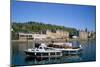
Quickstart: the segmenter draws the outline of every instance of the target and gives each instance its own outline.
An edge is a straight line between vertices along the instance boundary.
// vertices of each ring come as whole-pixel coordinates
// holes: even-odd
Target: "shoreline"
[[[64,42],[65,42],[69,41],[67,42],[72,41],[84,41],[91,40],[95,40],[97,39],[89,38],[87,39],[69,39],[66,41],[65,39],[57,40],[53,41],[56,42],[61,42],[59,41]],[[36,41],[32,40],[11,40],[11,42],[28,42],[26,41],[31,42],[39,42],[37,41],[42,42],[51,42],[53,40],[38,40]]]

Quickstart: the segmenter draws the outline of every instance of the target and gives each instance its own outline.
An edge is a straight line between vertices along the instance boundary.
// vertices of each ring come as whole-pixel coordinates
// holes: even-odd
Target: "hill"
[[[67,31],[71,34],[69,35],[77,35],[78,34],[78,30],[74,28],[72,28],[61,26],[49,24],[45,24],[41,22],[30,21],[30,22],[19,23],[17,22],[12,22],[13,33],[20,32],[38,32],[42,30],[48,30],[46,29],[51,30],[62,30]]]

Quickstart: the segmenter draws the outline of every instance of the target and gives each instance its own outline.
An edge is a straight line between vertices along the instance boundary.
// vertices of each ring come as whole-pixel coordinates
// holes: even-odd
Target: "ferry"
[[[52,48],[47,47],[44,43],[40,43],[42,44],[37,48],[30,48],[26,50],[24,50],[24,51],[26,55],[27,56],[39,58],[39,57],[41,58],[44,57],[42,58],[53,57],[61,57],[62,55],[62,51],[61,50],[57,50]]]
[[[49,47],[54,48],[55,50],[59,50],[62,51],[63,56],[68,55],[76,55],[81,54],[82,48],[82,46],[80,44],[79,47],[73,48],[72,43],[66,42],[68,43],[53,43],[51,47],[49,44]]]
[[[30,48],[26,50],[24,50],[24,51],[26,55],[26,56],[31,57],[38,57],[36,58],[40,57],[42,58],[53,57],[59,57],[69,55],[76,55],[81,54],[82,46],[81,48],[81,44],[79,47],[75,48],[72,47],[72,43],[53,43],[52,46],[48,46],[44,43],[38,44],[38,47],[33,48]]]

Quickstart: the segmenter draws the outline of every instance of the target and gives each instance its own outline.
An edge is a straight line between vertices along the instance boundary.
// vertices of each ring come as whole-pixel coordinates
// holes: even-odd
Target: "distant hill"
[[[14,31],[15,33],[18,32],[38,32],[42,30],[62,30],[67,31],[72,35],[77,35],[78,31],[77,29],[73,28],[72,28],[61,26],[49,24],[45,24],[40,22],[30,21],[31,22],[20,23],[16,22],[12,22],[13,33]]]

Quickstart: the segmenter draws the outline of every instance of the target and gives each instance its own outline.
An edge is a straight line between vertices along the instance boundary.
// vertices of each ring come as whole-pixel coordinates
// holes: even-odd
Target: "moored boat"
[[[77,46],[76,48],[72,46],[72,43],[53,43],[51,47],[49,44],[49,47],[56,49],[54,50],[58,50],[62,51],[63,56],[68,55],[72,55],[81,54],[82,48],[80,44],[78,48]]]
[[[43,43],[41,43],[41,45],[37,48],[36,48],[32,49],[34,48],[28,49],[24,51],[27,56],[38,57],[36,58],[41,57],[61,57],[62,55],[62,51],[50,48],[46,47],[47,46]]]

